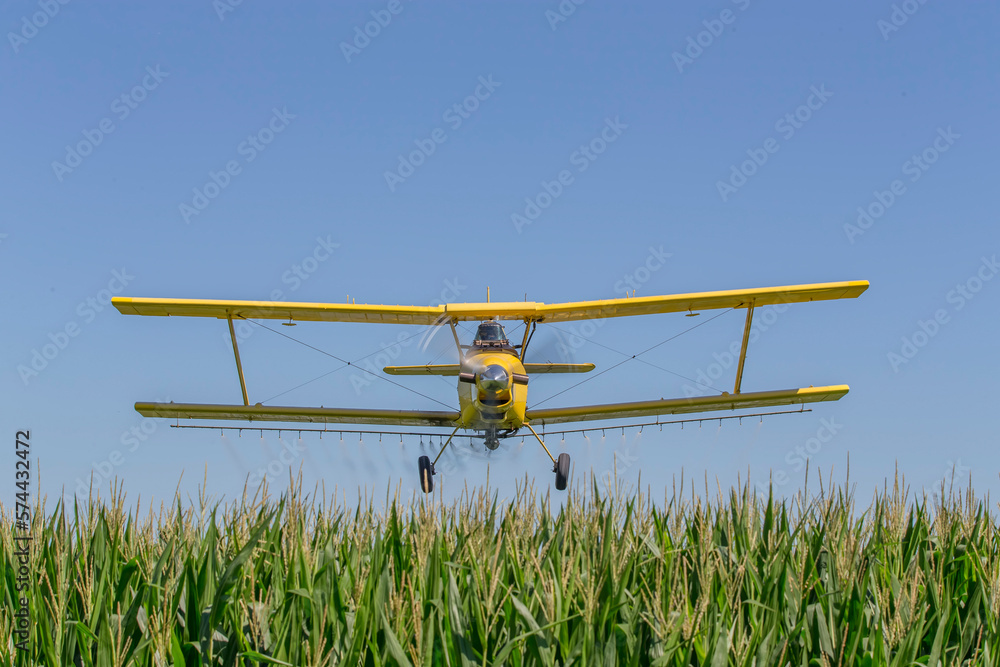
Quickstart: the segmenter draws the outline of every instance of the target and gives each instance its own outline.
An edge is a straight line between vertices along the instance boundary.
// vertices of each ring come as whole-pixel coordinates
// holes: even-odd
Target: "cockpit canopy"
[[[476,342],[479,343],[507,344],[508,342],[503,326],[499,322],[491,321],[480,323],[476,336]]]

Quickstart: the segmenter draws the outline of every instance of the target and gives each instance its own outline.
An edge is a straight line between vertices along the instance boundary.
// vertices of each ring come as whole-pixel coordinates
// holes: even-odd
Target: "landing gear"
[[[561,491],[566,489],[570,473],[570,456],[566,453],[561,453],[557,459],[553,457],[542,439],[528,423],[523,424],[531,431],[553,463],[553,471],[556,475],[556,489]]]
[[[554,466],[554,470],[556,477],[555,485],[557,490],[564,490],[566,489],[570,471],[570,455],[566,453],[561,453],[558,457],[556,464]]]
[[[419,469],[421,489],[426,493],[431,493],[433,490],[433,481],[434,467],[428,456],[421,456],[418,460],[418,465]]]
[[[421,488],[424,493],[431,493],[433,490],[433,476],[435,472],[434,468],[436,463],[451,442],[460,427],[456,427],[455,429],[441,448],[433,462],[431,462],[428,456],[423,456],[419,457],[418,464]]]
[[[496,450],[500,444],[496,426],[487,429],[484,439],[484,443],[486,448],[491,451]]]

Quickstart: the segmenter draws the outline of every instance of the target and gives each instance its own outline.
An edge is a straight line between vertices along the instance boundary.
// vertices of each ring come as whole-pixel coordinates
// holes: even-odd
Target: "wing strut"
[[[552,461],[555,466],[557,460],[554,458],[542,439],[528,422],[523,423],[531,432],[541,445],[544,450],[549,457]]]
[[[520,351],[520,358],[522,362],[525,360],[527,348],[530,341],[537,326],[537,321],[526,319],[524,320],[525,326],[525,332]]]
[[[457,347],[460,365],[464,358],[464,354],[460,340],[457,333],[455,324],[456,320],[455,318],[449,319],[449,323],[453,337]]]
[[[233,346],[235,359],[239,377],[242,392],[242,396],[245,406],[249,406],[248,395],[243,371],[236,337],[231,316],[227,317],[229,329]]]
[[[448,439],[442,447],[432,463],[432,468],[437,462],[448,446],[452,441],[457,432],[461,427],[456,427],[451,434]]]
[[[734,390],[734,394],[739,394],[741,390],[741,384],[747,350],[748,346],[755,300],[751,300],[747,308],[747,314],[740,355],[738,365]]]

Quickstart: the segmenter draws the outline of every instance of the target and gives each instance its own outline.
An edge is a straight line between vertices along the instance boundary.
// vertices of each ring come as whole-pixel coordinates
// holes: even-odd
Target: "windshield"
[[[479,325],[476,339],[485,342],[508,342],[503,328],[498,322],[484,322]]]

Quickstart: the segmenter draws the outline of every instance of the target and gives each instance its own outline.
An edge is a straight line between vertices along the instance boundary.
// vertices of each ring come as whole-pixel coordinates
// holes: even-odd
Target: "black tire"
[[[420,482],[422,490],[426,493],[431,493],[433,490],[433,467],[428,456],[421,456],[418,460],[418,465],[420,476]]]
[[[557,490],[561,491],[566,489],[570,473],[570,455],[566,453],[561,453],[558,457],[557,462],[555,467],[556,479],[555,485]]]

